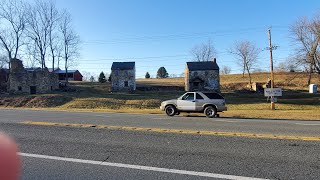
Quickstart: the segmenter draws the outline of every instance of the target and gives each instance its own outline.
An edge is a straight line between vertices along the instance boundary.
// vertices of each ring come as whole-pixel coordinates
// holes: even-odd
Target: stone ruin
[[[29,69],[25,69],[23,65],[21,60],[17,59],[13,59],[9,62],[11,62],[11,67],[9,75],[9,83],[8,92],[12,94],[31,94],[46,93],[59,89],[59,84],[58,75],[52,72],[49,72],[47,68],[41,69],[42,68]]]

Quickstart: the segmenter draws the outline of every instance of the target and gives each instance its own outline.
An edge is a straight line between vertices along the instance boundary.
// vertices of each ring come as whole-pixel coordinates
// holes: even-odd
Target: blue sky
[[[314,0],[307,1],[277,0],[262,1],[252,0],[222,0],[218,1],[212,0],[94,0],[90,1],[68,0],[56,0],[57,6],[61,8],[66,8],[72,15],[75,28],[82,41],[81,56],[77,68],[81,71],[85,71],[97,74],[102,71],[109,73],[113,61],[136,61],[137,78],[143,77],[147,71],[154,77],[158,68],[164,66],[170,74],[178,75],[184,72],[185,62],[191,61],[190,49],[195,46],[210,39],[218,52],[217,61],[220,67],[227,66],[231,67],[232,73],[239,73],[241,68],[237,67],[235,58],[227,53],[227,49],[231,47],[235,41],[248,40],[255,43],[257,47],[262,49],[268,46],[268,28],[272,25],[272,36],[273,44],[280,47],[274,52],[275,64],[284,61],[293,51],[292,41],[290,37],[289,28],[298,18],[304,16],[311,17],[320,12],[320,1]],[[260,54],[257,68],[269,70],[269,51],[264,51]]]

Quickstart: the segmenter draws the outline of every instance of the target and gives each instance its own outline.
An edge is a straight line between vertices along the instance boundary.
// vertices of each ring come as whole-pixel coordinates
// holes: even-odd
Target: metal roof
[[[40,71],[44,70],[40,68],[42,67],[33,67],[31,68],[25,68],[25,70],[30,72],[39,71]]]
[[[49,73],[50,72],[62,70],[59,68],[55,68],[53,71],[53,68],[48,68]]]
[[[58,70],[54,72],[58,74],[62,74],[66,73],[66,71],[64,70]],[[68,70],[67,72],[70,73],[74,73],[79,70]]]
[[[111,69],[112,70],[133,70],[135,67],[135,62],[113,62]]]
[[[208,61],[206,62],[187,62],[187,68],[190,70],[188,71],[209,70],[219,70],[219,67],[215,61]]]

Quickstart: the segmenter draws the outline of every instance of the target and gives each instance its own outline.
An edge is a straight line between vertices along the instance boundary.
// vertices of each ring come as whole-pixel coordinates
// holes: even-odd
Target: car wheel
[[[204,112],[206,116],[206,117],[211,118],[215,117],[215,116],[217,112],[216,108],[212,107],[213,106],[209,106],[205,108]]]
[[[169,116],[174,116],[176,113],[176,108],[172,105],[168,105],[165,109],[166,114]]]

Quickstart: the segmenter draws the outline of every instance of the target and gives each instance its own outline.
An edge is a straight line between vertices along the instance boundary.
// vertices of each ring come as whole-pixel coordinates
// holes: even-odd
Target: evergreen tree
[[[95,80],[93,76],[90,77],[90,82],[94,82]]]
[[[102,71],[99,76],[98,81],[101,83],[105,83],[106,82],[106,78],[104,73]]]
[[[146,72],[145,78],[148,79],[150,78],[150,76],[149,72]]]
[[[168,77],[168,73],[166,69],[164,67],[160,67],[157,72],[157,78],[167,78]]]

